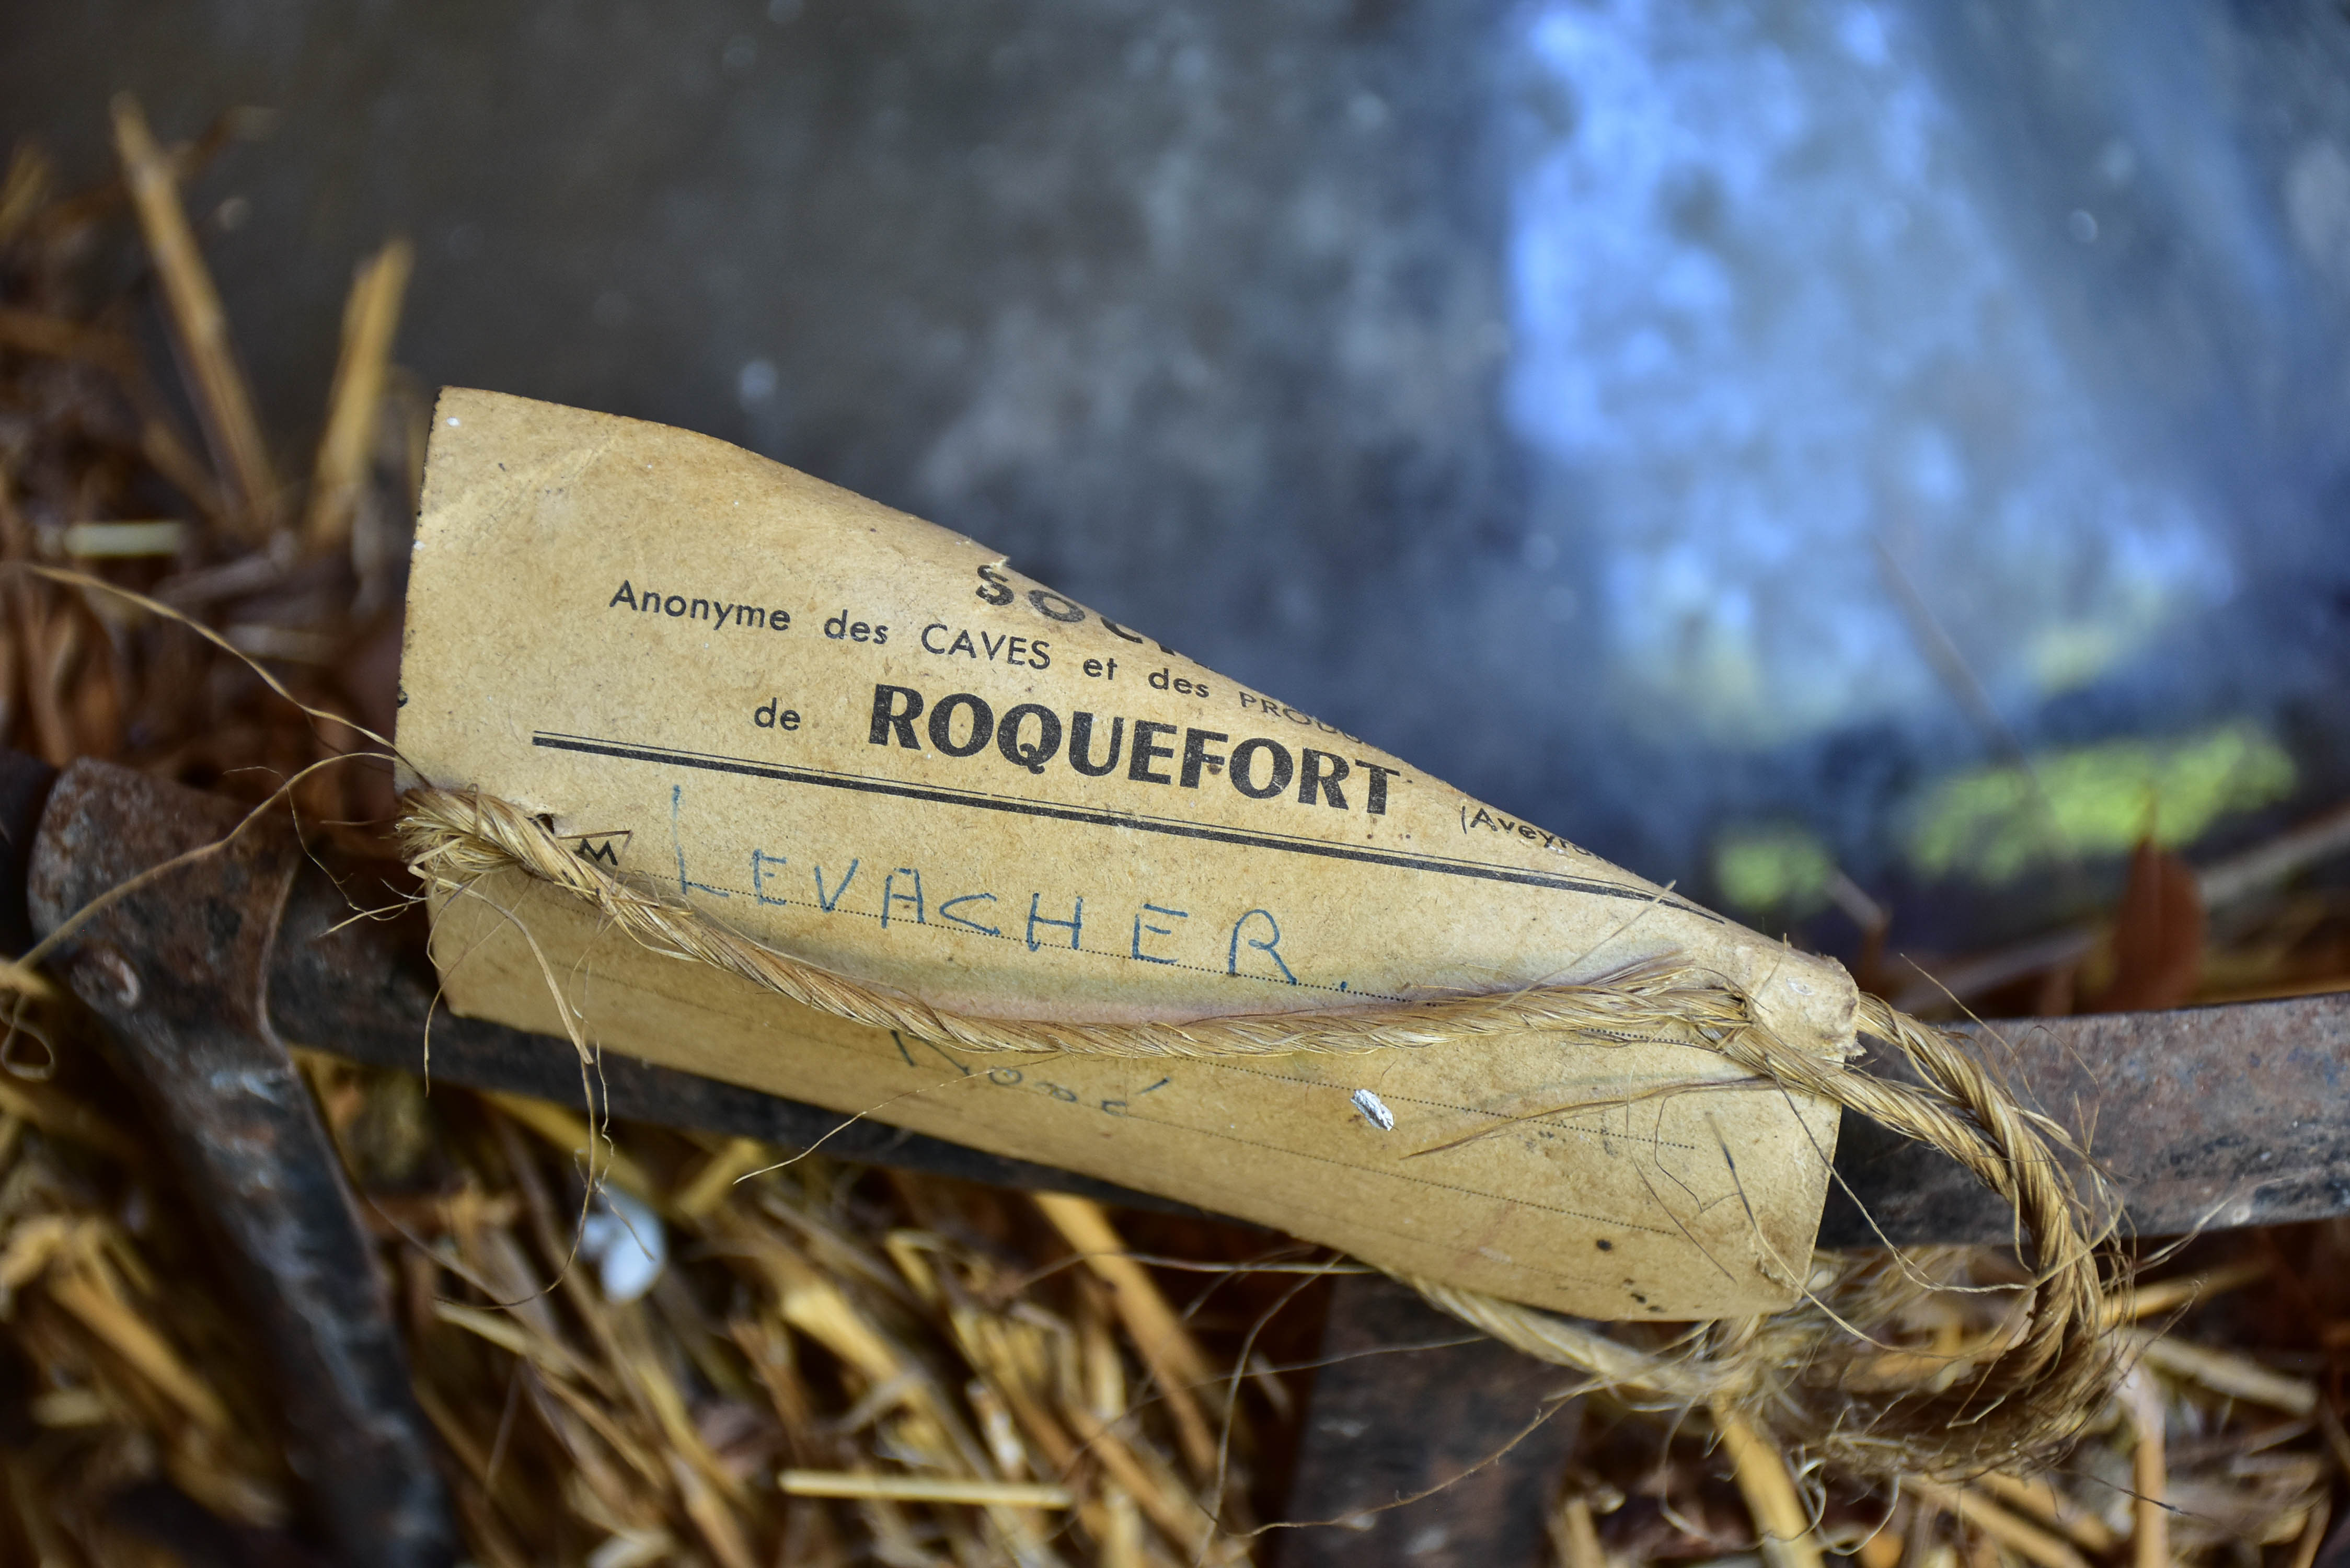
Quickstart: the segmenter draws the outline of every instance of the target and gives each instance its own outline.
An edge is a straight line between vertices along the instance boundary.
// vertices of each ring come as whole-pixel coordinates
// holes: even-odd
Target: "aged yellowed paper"
[[[1115,1022],[1317,1010],[1604,977],[1639,961],[1680,954],[1743,991],[1783,1039],[1829,1056],[1850,1052],[1854,991],[1840,968],[1764,940],[1026,578],[973,542],[702,436],[484,392],[450,390],[437,410],[411,583],[398,742],[421,777],[497,794],[547,815],[584,855],[780,950],[966,1013]],[[1744,1077],[1710,1052],[1647,1041],[1581,1046],[1534,1033],[1421,1050],[1219,1061],[968,1055],[827,1018],[596,928],[592,912],[520,878],[494,878],[436,910],[435,954],[459,1011],[560,1033],[551,978],[600,1045],[1265,1221],[1389,1267],[1596,1317],[1707,1317],[1785,1305],[1808,1260],[1837,1127],[1835,1109]]]

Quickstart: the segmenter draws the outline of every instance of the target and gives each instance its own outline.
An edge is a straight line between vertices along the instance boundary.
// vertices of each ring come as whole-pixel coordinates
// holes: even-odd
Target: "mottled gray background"
[[[0,56],[0,134],[38,133],[84,176],[104,170],[107,94],[133,88],[164,135],[189,135],[233,103],[276,109],[275,133],[226,153],[195,191],[212,255],[273,428],[307,450],[352,265],[396,230],[421,248],[400,357],[419,374],[653,419],[734,441],[1005,548],[1024,572],[1648,874],[1709,892],[1724,836],[1757,826],[1794,831],[1902,908],[1908,937],[1951,943],[2031,925],[2112,871],[1981,893],[1921,869],[1910,837],[1925,792],[1951,772],[2117,736],[2191,740],[2233,723],[2291,756],[2291,781],[2213,824],[2207,854],[2350,789],[2350,26],[2334,5],[1926,0],[1838,5],[1454,0],[662,0],[657,4],[91,0],[13,6]]]

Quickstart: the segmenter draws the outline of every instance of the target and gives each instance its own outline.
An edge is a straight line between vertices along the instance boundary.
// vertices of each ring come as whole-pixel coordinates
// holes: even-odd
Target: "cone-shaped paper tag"
[[[1606,977],[1637,961],[1677,955],[1743,992],[1785,1041],[1834,1056],[1851,1050],[1854,991],[1841,969],[1762,939],[1023,576],[975,543],[704,437],[494,394],[452,389],[437,409],[410,597],[399,744],[423,777],[546,812],[582,854],[776,950],[968,1014],[1107,1023],[1340,1008]],[[1714,1316],[1784,1305],[1810,1256],[1837,1113],[1745,1076],[1710,1051],[1650,1042],[1577,1046],[1535,1033],[1368,1054],[1218,1060],[972,1055],[820,1016],[708,968],[648,953],[562,894],[512,875],[436,910],[435,954],[459,1011],[558,1033],[550,969],[604,1046],[1247,1217],[1393,1268],[1592,1316]]]

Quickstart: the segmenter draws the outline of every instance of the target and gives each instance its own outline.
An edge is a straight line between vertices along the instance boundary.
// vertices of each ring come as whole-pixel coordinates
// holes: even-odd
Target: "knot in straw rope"
[[[857,1023],[979,1052],[1055,1052],[1149,1057],[1281,1054],[1431,1047],[1500,1033],[1543,1032],[1581,1043],[1664,1040],[1712,1050],[1753,1075],[1867,1116],[1957,1159],[2016,1210],[2018,1248],[2033,1275],[2025,1308],[2004,1342],[1961,1359],[1877,1356],[1872,1331],[1890,1326],[1937,1283],[1899,1256],[1818,1254],[1803,1301],[1783,1314],[1713,1324],[1669,1352],[1647,1351],[1571,1319],[1428,1280],[1409,1281],[1439,1307],[1530,1355],[1583,1373],[1591,1386],[1638,1402],[1731,1407],[1787,1449],[1807,1449],[1864,1473],[1960,1475],[2044,1459],[2069,1441],[2104,1401],[2117,1370],[2113,1343],[2102,1334],[2101,1283],[2090,1210],[2070,1172],[2085,1163],[2061,1127],[2024,1108],[1947,1035],[1864,996],[1858,1026],[1918,1075],[1915,1085],[1790,1046],[1760,1023],[1747,997],[1691,967],[1656,963],[1596,982],[1351,1009],[1120,1024],[1009,1020],[951,1012],[778,951],[587,861],[528,811],[494,796],[423,786],[404,796],[400,832],[407,860],[429,888],[455,895],[490,874],[515,869],[574,895],[648,950],[709,964],[793,1002]],[[1932,1364],[1914,1376],[1854,1376],[1869,1361]]]

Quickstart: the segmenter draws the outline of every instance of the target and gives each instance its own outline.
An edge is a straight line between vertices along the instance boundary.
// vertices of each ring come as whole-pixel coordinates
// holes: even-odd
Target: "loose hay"
[[[731,1568],[767,1563],[1211,1563],[1245,1561],[1247,1453],[1227,1467],[1191,1441],[1199,1402],[1215,1393],[1211,1361],[1097,1206],[1068,1197],[1027,1201],[952,1181],[860,1170],[730,1141],[635,1131],[610,1168],[669,1227],[671,1264],[640,1300],[613,1302],[573,1259],[575,1215],[594,1137],[569,1112],[520,1121],[489,1098],[436,1087],[428,1107],[416,1080],[306,1057],[348,1158],[358,1170],[400,1173],[372,1205],[418,1366],[419,1396],[462,1467],[456,1488],[468,1537],[487,1563],[664,1562],[683,1552]],[[1083,1235],[1097,1269],[1038,1267],[1066,1255],[1058,1232]],[[1121,1331],[1135,1321],[1156,1325],[1146,1342]],[[745,1155],[772,1168],[741,1178]]]

